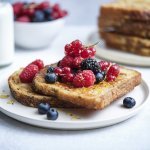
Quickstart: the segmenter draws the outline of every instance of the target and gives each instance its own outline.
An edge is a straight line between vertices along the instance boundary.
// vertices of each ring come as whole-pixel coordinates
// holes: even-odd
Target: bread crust
[[[136,86],[140,84],[141,80],[141,75],[140,73],[136,71],[123,68],[122,67],[121,72],[118,78],[113,82],[108,82],[104,81],[98,84],[96,84],[90,87],[76,88],[69,84],[68,84],[57,82],[54,84],[49,84],[45,82],[44,78],[47,68],[44,68],[44,69],[40,71],[34,79],[33,81],[33,85],[36,92],[46,95],[56,96],[59,99],[76,104],[89,109],[102,109],[107,106],[118,98],[121,97],[130,91]]]
[[[22,70],[21,68],[20,70],[15,72],[9,77],[8,82],[9,87],[13,97],[19,102],[24,105],[32,107],[37,107],[39,103],[49,103],[51,107],[64,108],[79,108],[80,106],[75,105],[69,102],[64,101],[60,100],[62,101],[59,100],[55,97],[42,95],[37,93],[33,91],[32,86],[32,84],[25,83],[21,83],[20,78],[19,80],[19,75]]]

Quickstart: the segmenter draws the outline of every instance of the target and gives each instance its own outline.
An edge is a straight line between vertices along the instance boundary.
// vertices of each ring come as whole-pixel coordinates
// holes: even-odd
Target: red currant
[[[79,40],[74,40],[76,41],[72,41],[72,43],[71,43],[74,48],[81,48],[82,46],[82,42]]]
[[[71,49],[68,54],[69,56],[74,57],[74,49],[71,48]]]
[[[94,47],[89,47],[88,50],[91,51],[91,55],[92,57],[95,56],[96,50]]]
[[[72,45],[70,44],[66,44],[65,47],[65,55],[69,55],[70,50],[71,50]]]
[[[103,60],[99,62],[99,64],[101,68],[102,71],[106,71],[109,67],[111,63]]]
[[[65,68],[62,68],[62,74],[67,74],[71,73],[71,68],[67,67],[63,67]]]
[[[110,82],[114,81],[116,78],[116,77],[110,74],[111,75],[107,75],[106,78],[107,81]]]
[[[81,57],[83,58],[87,58],[91,57],[91,51],[87,50],[89,49],[84,48],[81,53]]]
[[[107,72],[108,75],[111,75],[117,77],[119,75],[120,69],[119,65],[115,64],[113,64],[113,66],[112,64]]]
[[[73,49],[74,53],[75,58],[76,57],[80,56],[81,50],[82,49],[76,48]]]
[[[73,68],[80,68],[80,65],[83,60],[83,59],[80,55],[79,57],[75,57],[73,61]]]
[[[60,67],[56,67],[55,69],[54,67],[54,72],[58,75],[62,74],[62,69]]]

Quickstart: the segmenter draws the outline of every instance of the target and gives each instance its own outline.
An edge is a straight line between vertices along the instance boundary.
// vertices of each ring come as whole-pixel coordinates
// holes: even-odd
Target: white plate
[[[97,57],[111,61],[124,64],[129,65],[137,66],[150,67],[150,57],[141,56],[133,54],[120,51],[106,47],[103,40],[99,38],[98,31],[97,33],[96,31],[91,34],[90,35],[88,39],[88,43],[96,43],[94,42],[100,41],[100,44],[98,44],[97,49],[97,54],[96,52]]]
[[[59,118],[55,121],[50,121],[46,119],[46,115],[39,115],[36,108],[27,107],[19,103],[13,99],[10,93],[9,88],[7,82],[8,76],[11,74],[7,72],[0,76],[0,93],[2,93],[10,95],[8,98],[4,99],[0,98],[0,111],[1,111],[5,114],[19,121],[29,124],[46,128],[61,129],[73,130],[97,128],[112,125],[118,123],[127,119],[133,116],[139,112],[143,107],[147,101],[148,100],[149,90],[148,86],[143,80],[141,84],[141,85],[137,87],[131,92],[126,95],[135,98],[137,103],[135,107],[131,109],[124,108],[122,105],[123,97],[116,101],[106,108],[102,110],[95,111],[83,109],[58,109],[59,113]],[[10,100],[14,100],[14,104],[9,104]]]

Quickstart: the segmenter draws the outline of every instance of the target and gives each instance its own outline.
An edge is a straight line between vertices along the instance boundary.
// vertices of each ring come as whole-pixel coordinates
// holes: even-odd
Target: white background
[[[133,118],[119,124],[112,126],[104,128],[91,130],[81,131],[62,131],[45,129],[34,127],[21,123],[10,118],[1,113],[0,114],[0,150],[113,150],[150,150],[150,141],[149,143],[150,135],[150,103],[149,103],[142,112]],[[106,2],[109,0],[60,0],[62,6],[70,11],[70,15],[67,21],[67,25],[96,25],[97,21],[98,12],[100,3]],[[34,52],[32,56],[30,52],[18,50],[16,52],[15,63],[14,61],[13,65],[6,68],[0,68],[0,77],[4,70],[16,68],[24,65],[35,58],[39,57],[43,58],[45,57],[44,52],[47,53],[47,57],[51,58],[58,55],[57,59],[62,57],[62,52],[60,55],[51,53],[55,50],[54,44],[47,50]],[[137,67],[136,69],[142,72],[144,79],[149,82],[150,69]],[[76,37],[86,38],[86,36],[82,33]],[[24,60],[23,56],[26,56],[26,62],[21,61]],[[75,33],[71,30],[70,35]],[[65,35],[63,37],[69,38],[69,36]],[[57,44],[57,38],[54,43]]]

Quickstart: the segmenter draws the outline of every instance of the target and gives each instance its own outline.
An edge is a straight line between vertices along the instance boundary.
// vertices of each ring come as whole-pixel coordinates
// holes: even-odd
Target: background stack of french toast
[[[99,29],[99,33],[101,37],[105,42],[107,46],[113,48],[129,52],[140,55],[146,56],[150,56],[150,0],[118,0],[120,1],[116,1],[113,3],[103,5],[100,9],[100,15],[98,21]]]

